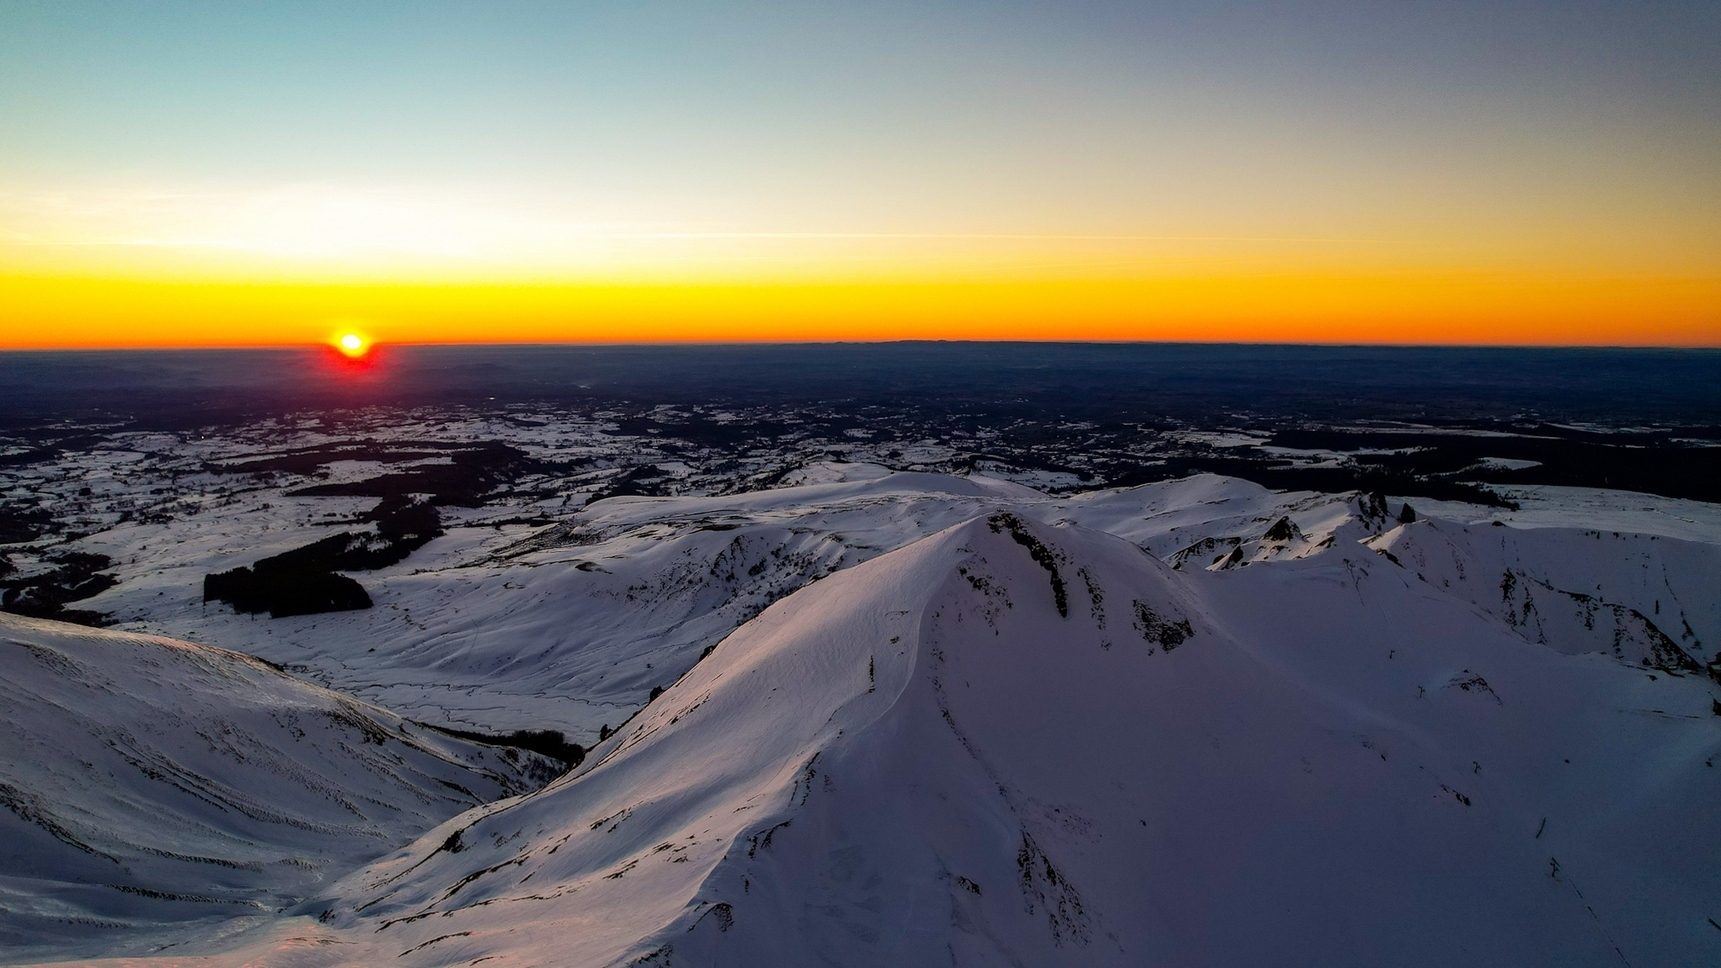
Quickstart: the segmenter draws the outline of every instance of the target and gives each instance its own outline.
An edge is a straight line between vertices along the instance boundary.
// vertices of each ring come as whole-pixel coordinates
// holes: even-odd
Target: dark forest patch
[[[360,519],[377,523],[377,532],[342,532],[234,570],[206,575],[204,582],[204,602],[221,601],[233,606],[236,611],[252,614],[267,612],[274,618],[371,608],[370,596],[356,580],[335,572],[373,570],[396,564],[441,533],[439,514],[433,505],[398,495],[386,498]]]
[[[503,734],[494,734],[456,729],[425,723],[417,723],[424,728],[453,737],[494,746],[522,749],[554,759],[566,764],[570,769],[579,765],[584,761],[586,754],[585,748],[576,743],[569,742],[560,730],[517,730]]]
[[[426,464],[360,481],[312,485],[287,492],[292,496],[357,496],[400,500],[412,495],[429,495],[431,504],[467,507],[481,506],[485,495],[518,477],[543,468],[523,451],[505,443],[491,441],[464,449],[447,451],[448,463]]]
[[[266,612],[273,618],[365,609],[373,604],[368,594],[356,580],[319,567],[314,563],[288,557],[289,553],[260,560],[251,566],[205,576],[203,601],[224,601],[240,613],[257,614]]]
[[[1490,489],[1468,481],[1429,476],[1405,467],[1391,467],[1368,463],[1334,467],[1300,468],[1276,458],[1212,454],[1168,457],[1150,467],[1120,471],[1106,478],[1107,486],[1124,487],[1180,478],[1201,473],[1211,473],[1240,478],[1276,490],[1351,491],[1414,496],[1438,500],[1460,501],[1487,506],[1514,509],[1518,506]]]
[[[0,544],[21,543],[31,541],[52,531],[54,527],[52,515],[45,509],[38,507],[15,507],[0,507]]]
[[[466,445],[435,442],[354,440],[350,442],[301,448],[264,456],[244,458],[210,465],[209,470],[216,473],[285,473],[309,475],[331,463],[339,461],[356,461],[380,463],[401,463],[433,459],[461,449]]]
[[[11,613],[99,627],[111,624],[106,616],[96,611],[66,608],[67,604],[92,597],[118,584],[113,575],[101,573],[113,564],[106,555],[83,552],[68,552],[50,556],[49,560],[55,567],[46,572],[19,578],[5,577],[13,571],[10,562],[0,560],[0,607]]]
[[[1420,491],[1402,485],[1370,488],[1397,494],[1425,493],[1429,498],[1444,499],[1443,490],[1471,482],[1508,485],[1555,485],[1612,488],[1706,501],[1721,501],[1721,447],[1697,445],[1670,431],[1598,433],[1541,423],[1510,427],[1511,433],[1490,434],[1383,432],[1340,429],[1281,429],[1272,435],[1273,446],[1348,451],[1385,448],[1393,453],[1351,456],[1357,475],[1392,481],[1415,480]],[[1501,459],[1536,462],[1534,466],[1516,468],[1497,462]]]
[[[630,496],[664,496],[667,492],[664,484],[669,476],[656,465],[647,465],[629,469],[611,481],[609,486],[591,496],[588,501],[593,502],[613,497]]]

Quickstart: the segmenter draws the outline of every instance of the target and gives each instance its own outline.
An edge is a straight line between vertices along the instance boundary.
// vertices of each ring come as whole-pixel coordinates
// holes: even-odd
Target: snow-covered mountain
[[[1719,818],[1721,736],[1707,679],[1631,669],[1605,654],[1572,656],[1544,647],[1363,548],[1229,572],[1196,585],[1127,541],[1074,526],[1051,528],[1000,512],[970,521],[812,585],[742,627],[572,774],[526,800],[466,815],[343,884],[330,908],[336,935],[411,964],[456,964],[493,954],[534,964],[1555,964],[1692,964],[1709,958],[1721,875],[1700,835]]]
[[[138,560],[137,573],[88,603],[126,617],[126,627],[210,642],[263,657],[333,688],[422,721],[466,730],[557,729],[581,744],[595,743],[603,725],[617,725],[735,627],[810,580],[894,549],[998,505],[1025,506],[1049,500],[1040,492],[1001,480],[886,471],[876,466],[844,465],[809,469],[795,486],[723,496],[621,497],[595,502],[565,523],[541,526],[455,526],[399,564],[361,575],[376,608],[270,620],[245,616],[201,600],[201,576],[304,542],[303,532],[283,531],[282,516],[295,504],[341,507],[347,499],[258,495],[252,504],[182,522],[113,530],[90,544],[122,561]]]
[[[1704,653],[1703,643],[1721,644],[1721,597],[1714,579],[1721,574],[1721,546],[1670,538],[1590,528],[1525,530],[1503,527],[1474,528],[1441,521],[1424,521],[1397,528],[1367,542],[1369,546],[1418,576],[1490,612],[1534,641],[1571,654],[1593,651],[1600,636],[1621,661],[1667,671],[1697,671],[1692,652]]]
[[[785,488],[722,497],[609,499],[564,524],[493,538],[453,533],[370,583],[377,610],[267,622],[167,609],[201,637],[250,629],[239,644],[280,662],[289,651],[321,678],[418,717],[441,701],[455,723],[564,728],[584,740],[595,721],[620,726],[574,771],[537,792],[478,805],[351,874],[202,964],[609,965],[1673,965],[1721,963],[1721,852],[1704,833],[1721,821],[1721,693],[1707,671],[1721,644],[1721,537],[1709,519],[1602,505],[1562,515],[1553,500],[1513,513],[1423,501],[1412,524],[1400,498],[1277,492],[1214,476],[1060,498],[1004,482],[828,466]]]
[[[535,753],[466,741],[411,724],[399,716],[303,682],[249,656],[190,643],[0,614],[0,799],[0,943],[12,950],[100,950],[157,939],[146,929],[272,913],[469,807],[538,789],[563,766]]]

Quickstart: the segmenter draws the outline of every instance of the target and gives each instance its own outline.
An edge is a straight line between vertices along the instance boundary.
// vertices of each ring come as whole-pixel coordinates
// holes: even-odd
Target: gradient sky
[[[0,5],[0,347],[302,343],[351,327],[386,340],[834,339],[924,337],[1721,344],[1721,3],[1703,2],[1127,2],[477,3],[103,3],[9,0]]]

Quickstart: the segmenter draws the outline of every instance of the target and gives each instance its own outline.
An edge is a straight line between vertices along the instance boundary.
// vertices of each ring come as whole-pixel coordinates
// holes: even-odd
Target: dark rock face
[[[1185,618],[1172,621],[1160,616],[1146,604],[1138,600],[1134,602],[1135,614],[1135,628],[1150,645],[1156,643],[1169,653],[1194,635],[1193,625]]]
[[[1263,535],[1264,539],[1272,541],[1287,542],[1292,540],[1299,533],[1288,517],[1281,517]]]
[[[1048,572],[1056,606],[1061,617],[1068,618],[1069,613],[1067,588],[1059,569],[1056,554],[1030,532],[1020,518],[1008,513],[1000,513],[988,518],[988,525],[995,534],[1007,529],[1015,541],[1026,548],[1033,560]]]

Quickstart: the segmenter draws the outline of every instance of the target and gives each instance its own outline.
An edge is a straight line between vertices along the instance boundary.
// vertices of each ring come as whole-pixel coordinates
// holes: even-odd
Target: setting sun
[[[347,333],[340,336],[336,342],[336,346],[342,353],[351,358],[357,358],[366,354],[371,346],[363,337],[355,333]]]

